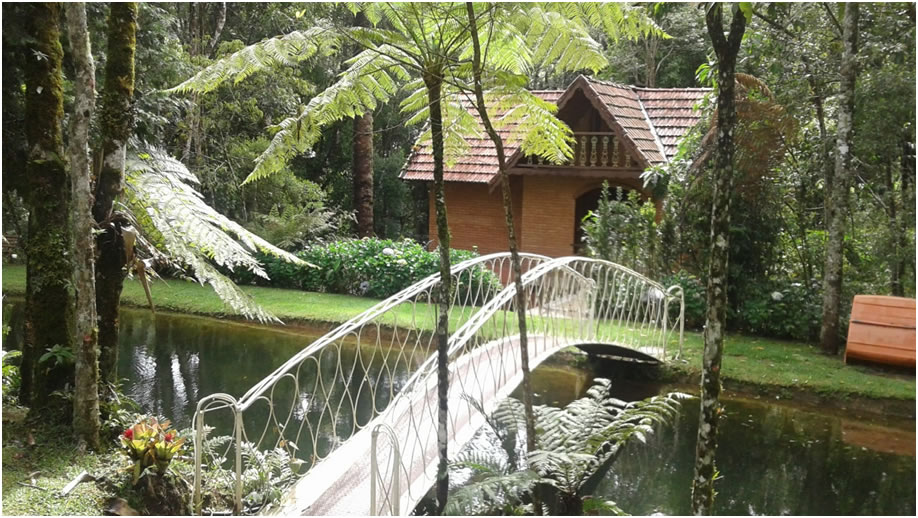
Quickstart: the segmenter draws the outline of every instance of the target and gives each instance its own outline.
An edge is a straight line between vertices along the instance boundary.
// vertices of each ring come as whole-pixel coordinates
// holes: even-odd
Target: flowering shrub
[[[132,471],[132,482],[136,484],[144,470],[153,465],[159,475],[163,475],[174,457],[178,454],[185,442],[185,438],[178,438],[176,431],[169,429],[171,423],[167,420],[161,423],[156,418],[148,418],[137,423],[123,432],[119,438],[121,449],[133,462]]]

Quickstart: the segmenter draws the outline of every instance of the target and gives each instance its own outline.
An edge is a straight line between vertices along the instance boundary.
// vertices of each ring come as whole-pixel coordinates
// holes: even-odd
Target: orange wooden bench
[[[858,295],[854,297],[845,354],[845,362],[848,358],[915,368],[916,364],[916,300],[908,298],[870,295]]]

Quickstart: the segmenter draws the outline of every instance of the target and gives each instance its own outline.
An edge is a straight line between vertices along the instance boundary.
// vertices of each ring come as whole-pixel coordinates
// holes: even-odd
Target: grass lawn
[[[129,464],[121,454],[114,450],[101,454],[79,452],[73,446],[71,431],[50,426],[38,426],[30,427],[21,422],[15,423],[3,422],[2,472],[2,515],[102,515],[106,500],[112,496],[92,481],[81,483],[65,498],[59,497],[59,491],[84,470],[96,475],[113,467]],[[28,445],[30,434],[35,446]]]
[[[851,396],[914,400],[916,391],[915,375],[898,375],[866,366],[845,365],[840,357],[825,357],[814,345],[755,337],[729,334],[726,342],[722,378],[750,384],[783,387],[843,398]],[[378,300],[354,296],[316,293],[270,288],[246,286],[244,290],[266,309],[287,322],[312,321],[341,323],[376,304]],[[165,283],[155,282],[152,289],[154,301],[158,308],[181,312],[222,317],[232,313],[209,288],[187,281],[171,280]],[[692,375],[700,371],[703,342],[700,332],[686,332],[683,361],[672,362],[671,368],[678,373]],[[2,270],[3,293],[22,295],[25,290],[25,269],[21,266],[4,266]],[[127,305],[146,306],[146,299],[140,283],[128,280],[125,284],[122,300]],[[433,329],[433,311],[419,310],[415,316],[419,328]],[[402,324],[412,317],[406,304],[398,313],[397,318]],[[469,315],[461,315],[453,320],[450,327],[454,329]]]

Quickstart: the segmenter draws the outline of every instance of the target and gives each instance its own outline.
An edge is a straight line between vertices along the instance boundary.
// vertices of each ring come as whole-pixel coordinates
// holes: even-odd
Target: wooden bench
[[[845,362],[848,358],[915,368],[916,363],[916,300],[908,298],[870,295],[856,295],[853,303],[845,355]]]

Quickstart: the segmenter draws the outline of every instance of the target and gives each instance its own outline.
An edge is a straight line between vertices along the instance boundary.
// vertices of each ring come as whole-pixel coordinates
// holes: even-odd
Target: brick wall
[[[446,184],[445,189],[448,222],[451,232],[451,247],[455,249],[473,250],[476,246],[481,255],[509,250],[501,190],[499,185],[489,192],[488,184],[452,182]],[[511,178],[511,191],[514,204],[515,228],[518,239],[520,235],[522,200],[521,192],[522,178]],[[432,186],[430,192],[430,201],[429,234],[432,241],[431,249],[438,244],[435,206]]]
[[[516,221],[516,231],[521,251],[556,257],[572,255],[574,251],[575,211],[576,199],[587,191],[600,187],[603,179],[556,176],[514,176],[511,183]],[[446,204],[452,240],[452,248],[470,250],[477,248],[482,255],[497,252],[508,251],[508,244],[500,188],[496,188],[490,193],[487,184],[451,182],[446,184]],[[431,188],[429,228],[432,249],[437,243],[437,235],[435,207]],[[640,189],[640,180],[610,180],[610,185],[619,184],[632,189]]]

